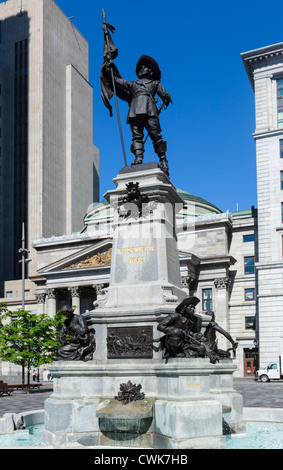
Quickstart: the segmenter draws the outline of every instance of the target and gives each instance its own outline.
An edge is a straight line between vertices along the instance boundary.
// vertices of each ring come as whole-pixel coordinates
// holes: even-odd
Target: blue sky
[[[124,164],[114,102],[112,119],[101,100],[99,76],[103,55],[102,7],[106,14],[106,20],[116,28],[113,38],[119,52],[115,62],[123,78],[130,80],[136,79],[135,68],[138,58],[143,54],[151,55],[159,64],[162,74],[162,84],[172,97],[173,103],[160,116],[163,137],[167,142],[171,181],[177,187],[208,200],[224,211],[244,210],[257,205],[255,145],[252,135],[255,129],[254,114],[254,95],[239,53],[283,41],[282,24],[283,3],[276,0],[271,5],[265,1],[239,0],[235,2],[220,1],[208,2],[144,0],[140,2],[131,1],[97,0],[57,0],[57,3],[68,17],[74,16],[72,22],[89,42],[90,80],[94,93],[94,144],[100,149],[100,199],[108,189],[115,187],[112,181]],[[126,120],[128,104],[118,100],[128,164],[134,160],[130,150],[131,132]],[[144,162],[158,161],[149,138],[146,147]]]

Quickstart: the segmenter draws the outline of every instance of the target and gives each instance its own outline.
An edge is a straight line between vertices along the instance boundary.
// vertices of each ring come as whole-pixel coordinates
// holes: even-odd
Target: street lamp
[[[25,226],[23,222],[22,224],[22,246],[18,251],[21,255],[21,260],[19,260],[19,263],[22,263],[22,308],[24,311],[25,307],[25,265],[32,260],[30,259],[32,258],[26,258],[27,254],[31,252],[29,250],[25,248]]]
[[[26,258],[26,257],[30,252],[29,250],[25,248],[25,226],[23,222],[22,224],[22,246],[18,251],[21,255],[21,260],[19,260],[19,263],[22,263],[22,310],[26,309],[25,308],[25,265],[32,260],[30,259],[32,258]],[[25,373],[24,370],[24,366],[22,366],[22,383],[24,383],[24,377]]]

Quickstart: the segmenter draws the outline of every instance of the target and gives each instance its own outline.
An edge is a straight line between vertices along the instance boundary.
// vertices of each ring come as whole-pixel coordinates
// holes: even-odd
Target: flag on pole
[[[118,55],[118,48],[115,46],[110,33],[114,33],[115,28],[109,24],[105,20],[105,15],[103,9],[103,20],[104,42],[104,61],[101,68],[100,78],[101,88],[101,93],[102,99],[105,105],[110,111],[110,116],[113,116],[112,109],[110,102],[114,92],[114,87],[112,77],[108,67],[109,61],[113,61]],[[116,91],[117,96],[124,101],[129,103],[130,99],[129,92],[118,88]],[[122,78],[116,66],[112,63],[112,75],[116,77]]]
[[[104,60],[114,60],[118,55],[118,50],[116,46],[115,46],[109,31],[113,34],[115,30],[115,28],[105,21],[104,21],[103,25],[104,37],[104,52],[103,57],[104,55]]]
[[[104,61],[101,68],[100,78],[101,88],[101,93],[102,99],[105,105],[110,111],[110,116],[113,116],[112,107],[110,101],[113,95],[113,87],[109,73],[109,70],[107,70],[107,64],[110,60],[114,60],[118,55],[118,50],[113,41],[110,32],[114,33],[115,29],[114,27],[107,23],[106,24],[104,11],[103,9],[103,26],[102,26],[104,33],[104,54],[103,52]]]

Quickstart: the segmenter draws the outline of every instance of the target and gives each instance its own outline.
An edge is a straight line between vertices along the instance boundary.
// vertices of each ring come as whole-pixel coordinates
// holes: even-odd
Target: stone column
[[[49,316],[54,317],[56,313],[56,289],[52,288],[51,288],[47,290],[47,299],[46,306],[47,312],[46,312]]]
[[[36,293],[35,296],[36,296],[37,304],[37,313],[40,314],[46,313],[45,310],[45,293]]]
[[[80,313],[80,288],[77,286],[71,286],[73,287],[69,287],[68,289],[71,294],[72,300],[71,299],[71,304],[72,306],[76,306],[74,313],[79,315]]]
[[[228,277],[224,277],[222,278],[218,278],[214,280],[215,290],[215,298],[214,303],[215,319],[219,326],[229,333],[229,320],[228,313],[229,287],[232,280]],[[221,349],[226,349],[231,346],[227,339],[221,334],[217,334],[218,342],[218,347]]]

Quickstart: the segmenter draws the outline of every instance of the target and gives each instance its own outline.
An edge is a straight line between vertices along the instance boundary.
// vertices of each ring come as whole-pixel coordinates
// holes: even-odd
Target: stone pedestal
[[[149,305],[161,305],[167,302],[174,303],[183,299],[185,295],[181,288],[181,281],[175,227],[175,215],[183,206],[183,202],[170,181],[157,164],[152,164],[152,168],[144,171],[131,171],[120,174],[113,180],[117,186],[114,190],[106,192],[105,197],[115,209],[115,215],[110,284],[107,303],[106,307],[134,307]],[[142,203],[140,215],[126,216],[127,211],[135,212],[137,205],[128,199],[127,185],[131,183],[138,183],[141,195],[147,202]]]
[[[181,302],[186,295],[182,289],[175,228],[175,212],[180,210],[183,203],[169,179],[160,169],[157,164],[153,163],[123,169],[119,175],[113,180],[116,185],[115,189],[106,193],[105,197],[114,207],[114,226],[110,284],[107,294],[106,299],[100,307],[89,313],[89,322],[95,328],[97,345],[93,360],[105,361],[111,358],[123,358],[123,354],[117,349],[118,356],[110,355],[107,346],[112,338],[119,341],[122,335],[124,341],[126,336],[130,337],[135,341],[137,335],[150,336],[153,340],[162,336],[157,330],[158,323],[161,318],[175,311],[176,306]],[[133,359],[148,358],[161,359],[161,351],[156,343],[152,343],[150,355],[146,355],[142,352],[129,348],[129,353]],[[139,207],[133,202],[129,201],[127,186],[131,183],[138,184],[140,196],[145,202]],[[145,166],[146,170],[140,168]],[[127,215],[130,210],[131,214]]]
[[[222,418],[227,419],[225,407],[231,411],[231,423],[242,423],[242,397],[233,388],[233,373],[236,367],[231,360],[226,360],[216,365],[211,365],[208,359],[172,359],[167,362],[147,360],[110,360],[103,365],[92,361],[86,363],[72,362],[55,362],[50,368],[54,378],[54,393],[45,401],[45,428],[43,432],[43,442],[54,447],[60,447],[67,443],[78,442],[86,446],[139,446],[159,449],[216,448],[225,448],[226,438],[222,434]],[[147,424],[145,435],[126,442],[118,435],[110,441],[108,431],[100,421],[102,408],[118,394],[121,384],[130,380],[135,384],[141,384],[146,399],[150,400],[153,407],[152,422]],[[126,411],[128,405],[124,405]]]
[[[110,284],[105,301],[101,302],[98,308],[88,313],[88,325],[95,329],[96,349],[92,362],[55,362],[50,368],[54,378],[54,392],[45,403],[45,428],[43,432],[43,442],[58,448],[65,443],[75,442],[90,446],[116,445],[121,446],[150,447],[159,449],[174,448],[224,448],[226,440],[222,433],[223,410],[229,411],[226,418],[234,424],[241,422],[242,406],[241,398],[233,388],[232,374],[236,368],[229,359],[213,366],[208,359],[170,358],[167,363],[162,357],[159,342],[154,341],[162,336],[157,327],[159,320],[173,312],[186,295],[182,289],[175,230],[175,213],[181,209],[182,202],[171,182],[155,163],[123,169],[115,179],[116,189],[107,192],[105,196],[115,207],[115,215]],[[147,400],[152,403],[152,419],[141,434],[133,437],[121,440],[121,434],[112,432],[115,426],[101,421],[101,407],[105,407],[105,401],[114,400],[121,384],[129,380],[134,384],[140,384]],[[130,182],[138,188],[140,205],[132,205],[129,190]]]

